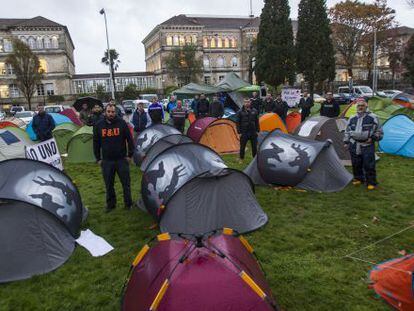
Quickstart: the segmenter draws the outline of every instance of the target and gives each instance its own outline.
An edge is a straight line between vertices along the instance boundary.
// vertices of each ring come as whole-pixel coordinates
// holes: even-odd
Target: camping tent
[[[263,132],[270,132],[276,129],[278,129],[285,133],[287,133],[288,132],[285,125],[280,117],[275,113],[267,113],[263,115],[262,115],[259,120],[260,131]]]
[[[14,127],[18,128],[18,127],[15,123],[8,121],[0,121],[0,129],[8,127]]]
[[[25,158],[25,146],[29,146],[33,144],[33,143],[28,136],[25,131],[17,127],[7,127],[0,129],[0,162],[8,159],[21,158]]]
[[[246,87],[250,87],[252,85],[241,79],[238,75],[233,72],[231,72],[227,74],[226,75],[222,80],[218,82],[215,86],[223,91],[228,92],[230,92],[238,90]]]
[[[188,234],[200,234],[224,227],[231,227],[241,233],[252,231],[262,227],[267,221],[267,216],[261,209],[254,195],[253,185],[248,177],[241,172],[227,168],[224,162],[217,153],[207,147],[194,143],[186,143],[178,145],[174,145],[160,153],[147,167],[142,178],[141,189],[143,202],[147,211],[160,222],[160,228],[162,232],[178,232]]]
[[[70,257],[75,247],[75,240],[78,236],[83,214],[83,207],[79,193],[69,177],[59,170],[45,163],[24,159],[15,159],[0,162],[0,223],[0,260],[1,264],[0,275],[0,283],[29,278],[34,275],[46,273],[59,267]]]
[[[196,238],[182,238],[175,235],[162,234],[157,237],[157,242],[151,247],[147,245],[139,252],[132,265],[128,283],[123,293],[122,310],[127,311],[156,310],[160,311],[173,310],[236,310],[240,311],[255,310],[261,311],[268,310],[277,310],[275,301],[258,263],[253,255],[253,249],[244,237],[231,236],[231,230],[225,229],[222,234],[217,233],[211,236]]]
[[[414,310],[414,295],[413,291],[414,277],[414,253],[400,258],[387,261],[374,267],[374,268],[370,273],[370,278],[372,283],[372,287],[379,296],[380,296],[396,310]]]
[[[405,93],[399,93],[394,96],[392,100],[393,100],[394,103],[410,109],[414,109],[414,96],[413,94]]]
[[[76,124],[72,123],[63,123],[57,126],[56,126],[54,130],[53,131],[53,135],[57,143],[60,154],[64,154],[67,153],[67,145],[69,141],[73,135],[79,128]]]
[[[78,116],[78,115],[75,109],[73,108],[67,108],[69,109],[65,109],[59,113],[66,116],[76,125],[81,126],[83,125],[83,124]]]
[[[386,153],[408,157],[414,157],[414,121],[405,115],[396,115],[386,121],[383,126],[384,136],[379,145],[380,150]]]
[[[237,132],[236,124],[232,121],[228,119],[218,119],[210,117],[197,119],[194,123],[192,123],[186,134],[194,141],[209,147],[216,151],[218,154],[233,153],[237,153],[240,149],[240,145],[239,136]]]
[[[217,87],[205,84],[203,84],[189,83],[181,88],[174,91],[173,93],[179,95],[194,95],[201,94],[203,93],[207,95],[211,94],[215,94],[221,91],[221,89],[217,88]]]
[[[344,167],[341,163],[332,145],[329,141],[321,142],[283,133],[277,130],[269,134],[260,145],[259,150],[257,155],[245,170],[245,173],[250,176],[254,183],[260,185],[296,186],[301,189],[322,192],[334,192],[342,190],[352,180],[352,176]]]
[[[299,136],[323,142],[327,140],[331,140],[334,148],[339,157],[344,165],[351,165],[351,159],[349,151],[346,148],[345,150],[343,141],[344,137],[344,132],[339,129],[338,122],[336,119],[320,116],[312,117],[301,124],[301,126],[296,129],[295,134]]]
[[[294,133],[295,131],[301,123],[301,114],[297,112],[294,111],[287,115],[286,120],[286,127],[288,132],[290,133]]]
[[[414,110],[398,105],[394,104],[391,99],[387,99],[376,97],[374,97],[369,100],[369,110],[375,114],[378,118],[380,123],[383,124],[387,120],[394,115],[401,114],[405,114],[414,120]]]
[[[73,163],[78,163],[95,162],[96,160],[93,151],[93,127],[85,126],[76,131],[70,139],[67,144],[67,152],[68,154],[67,161]]]
[[[149,149],[160,139],[167,136],[177,134],[181,135],[181,132],[171,126],[167,125],[160,124],[156,124],[147,128],[142,132],[138,136],[136,140],[136,145],[134,154],[133,158],[136,165],[141,165]]]
[[[21,128],[26,128],[26,123],[22,120],[18,118],[14,117],[10,117],[3,119],[0,123],[0,129],[1,127],[10,126],[15,126]],[[8,122],[8,125],[2,126],[1,124],[4,122]],[[11,122],[14,125],[10,125]]]
[[[57,126],[63,123],[72,123],[72,121],[66,116],[62,115],[58,113],[49,113],[49,115],[51,115],[55,123],[55,126]],[[31,139],[34,141],[38,140],[37,136],[34,131],[32,125],[33,121],[31,121],[28,125],[26,129],[26,131]]]

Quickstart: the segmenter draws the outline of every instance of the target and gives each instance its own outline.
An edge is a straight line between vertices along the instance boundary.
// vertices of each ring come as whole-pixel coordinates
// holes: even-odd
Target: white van
[[[373,95],[373,90],[368,86],[354,86],[353,88],[354,94],[356,94],[362,97],[372,97]],[[338,87],[338,93],[351,94],[350,90],[348,86]]]

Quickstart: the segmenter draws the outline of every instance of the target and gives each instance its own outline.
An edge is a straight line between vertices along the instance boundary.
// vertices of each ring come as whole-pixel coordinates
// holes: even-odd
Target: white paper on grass
[[[305,137],[309,136],[312,130],[318,123],[318,121],[306,121],[301,127],[299,132],[298,135],[304,137]]]
[[[82,246],[90,252],[92,256],[97,257],[102,256],[108,253],[114,249],[106,240],[101,237],[94,234],[91,230],[87,229],[88,230],[81,231],[80,237],[76,240],[77,243]]]

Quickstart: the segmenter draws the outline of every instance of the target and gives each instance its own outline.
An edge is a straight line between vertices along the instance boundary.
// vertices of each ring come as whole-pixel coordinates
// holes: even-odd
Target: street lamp
[[[113,83],[112,70],[111,65],[112,63],[110,51],[109,40],[107,24],[106,12],[105,11],[103,7],[99,12],[102,15],[104,15],[105,25],[106,34],[107,48],[107,56],[109,64],[110,83],[111,89],[112,98],[115,100],[115,96],[114,91],[115,87]]]

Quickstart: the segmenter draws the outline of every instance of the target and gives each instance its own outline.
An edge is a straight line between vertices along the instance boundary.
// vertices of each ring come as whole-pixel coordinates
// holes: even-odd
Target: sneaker
[[[357,186],[362,184],[362,182],[360,180],[354,179],[352,183],[353,185]]]
[[[369,191],[374,190],[377,188],[373,185],[368,185],[367,188],[367,190],[371,190]]]

